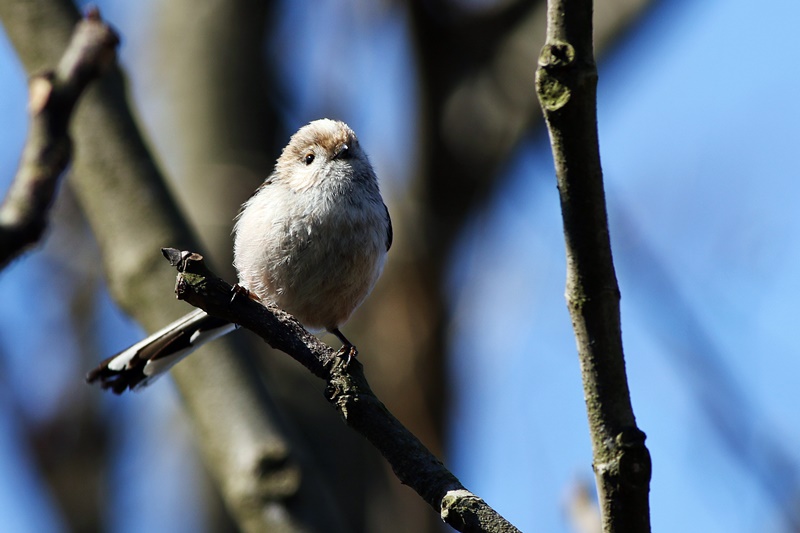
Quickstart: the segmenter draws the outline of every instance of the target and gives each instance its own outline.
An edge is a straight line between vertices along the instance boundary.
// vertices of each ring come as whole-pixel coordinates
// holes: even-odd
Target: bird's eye
[[[313,153],[309,153],[305,155],[304,160],[304,161],[306,165],[309,165],[314,162],[315,156]]]

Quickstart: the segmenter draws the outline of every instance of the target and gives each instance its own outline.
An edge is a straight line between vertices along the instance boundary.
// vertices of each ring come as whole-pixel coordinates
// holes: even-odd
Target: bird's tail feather
[[[86,379],[88,383],[98,382],[103,389],[109,389],[119,395],[126,390],[138,390],[149,385],[159,377],[167,372],[172,366],[202,345],[235,329],[235,324],[213,317],[199,309],[188,314],[123,351],[103,361],[99,366],[88,373]]]

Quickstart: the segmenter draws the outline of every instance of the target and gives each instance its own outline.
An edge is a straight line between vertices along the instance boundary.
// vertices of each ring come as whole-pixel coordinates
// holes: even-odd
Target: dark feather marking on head
[[[388,208],[384,203],[384,207],[386,214],[387,224],[386,249],[387,253],[389,251],[393,242],[393,228],[391,218],[389,214]]]

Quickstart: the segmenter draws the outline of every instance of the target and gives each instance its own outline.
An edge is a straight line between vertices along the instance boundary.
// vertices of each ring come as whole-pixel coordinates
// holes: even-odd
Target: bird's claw
[[[232,303],[236,298],[238,296],[245,296],[251,299],[258,301],[258,299],[255,294],[250,291],[245,287],[237,283],[232,287],[231,292],[232,294],[230,302]]]
[[[346,358],[344,365],[345,369],[347,369],[353,359],[357,357],[358,353],[357,348],[353,345],[344,345],[336,352],[336,357],[341,358]]]

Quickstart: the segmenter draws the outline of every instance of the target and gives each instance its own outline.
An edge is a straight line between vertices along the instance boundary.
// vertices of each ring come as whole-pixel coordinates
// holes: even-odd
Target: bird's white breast
[[[240,283],[265,302],[273,303],[295,316],[307,327],[315,330],[336,328],[343,324],[369,293],[382,270],[386,255],[386,239],[389,221],[375,184],[375,194],[354,194],[345,187],[340,191],[314,187],[299,192],[273,183],[264,186],[247,202],[237,221],[234,255]]]

